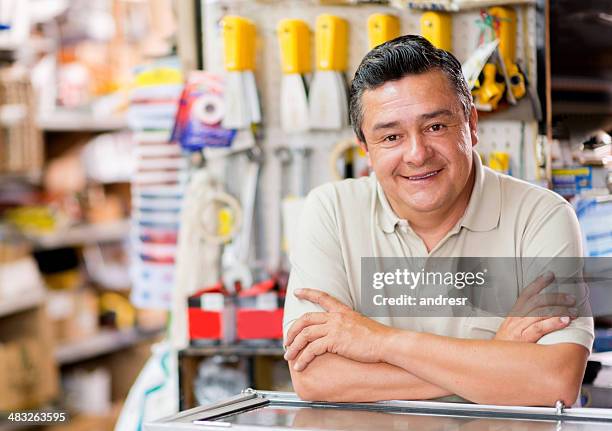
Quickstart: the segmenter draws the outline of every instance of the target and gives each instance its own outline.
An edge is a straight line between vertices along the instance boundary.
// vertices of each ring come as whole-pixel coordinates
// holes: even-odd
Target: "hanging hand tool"
[[[256,40],[256,28],[253,22],[245,18],[237,16],[226,16],[221,20],[224,48],[224,64],[227,75],[227,79],[224,96],[225,104],[225,115],[222,123],[223,127],[230,129],[244,129],[261,122],[261,113],[255,80],[253,72],[255,68]]]
[[[488,9],[488,13],[494,20],[494,28],[497,37],[500,41],[499,46],[499,52],[502,64],[499,65],[505,70],[504,76],[507,76],[508,96],[511,95],[514,100],[522,98],[526,93],[524,77],[516,63],[516,50],[517,20],[516,13],[513,9],[505,7],[493,7]],[[511,104],[513,100],[509,100]]]
[[[309,109],[310,121],[312,129],[329,130],[340,130],[348,125],[348,100],[343,72],[347,68],[348,46],[348,25],[347,21],[339,17],[327,14],[317,16],[315,33],[316,70],[310,91]]]
[[[491,111],[497,109],[498,104],[504,93],[506,87],[504,83],[499,81],[495,64],[491,63],[486,63],[482,71],[482,82],[478,83],[472,91],[477,109],[484,111]]]
[[[309,130],[309,119],[307,90],[304,75],[311,72],[310,49],[310,30],[304,21],[296,19],[284,19],[279,22],[277,31],[281,54],[281,59],[283,76],[281,86],[281,99],[280,103],[281,121],[281,127],[287,133],[300,133]]]
[[[495,40],[479,46],[462,65],[462,72],[468,85],[468,89],[471,91],[478,84],[479,86],[479,77],[485,65],[499,44],[499,40],[495,39]]]
[[[452,49],[452,19],[450,14],[436,11],[429,11],[422,14],[420,21],[421,29],[421,35],[424,37],[436,47],[450,52]]]
[[[248,263],[249,254],[252,237],[252,227],[255,214],[255,208],[258,178],[262,159],[261,151],[258,147],[254,147],[247,152],[249,160],[249,166],[244,178],[243,189],[241,195],[241,204],[243,212],[243,218],[242,227],[236,238],[224,251],[223,258],[223,282],[228,291],[233,292],[243,288],[249,288],[253,283],[253,276]]]
[[[303,146],[292,148],[292,156],[295,164],[296,192],[297,196],[304,199],[310,189],[308,180],[310,168],[309,159],[313,149]]]
[[[398,17],[393,15],[378,13],[369,16],[368,21],[368,30],[369,50],[383,43],[396,38],[400,35],[400,22]]]
[[[287,252],[287,242],[284,235],[283,224],[283,207],[285,199],[289,197],[290,193],[290,189],[289,185],[290,181],[289,174],[289,169],[292,162],[292,152],[286,147],[280,147],[275,150],[275,154],[279,162],[280,178],[280,185],[279,189],[280,193],[279,200],[279,215],[278,246],[277,269],[279,274],[288,272],[289,268],[289,262]]]

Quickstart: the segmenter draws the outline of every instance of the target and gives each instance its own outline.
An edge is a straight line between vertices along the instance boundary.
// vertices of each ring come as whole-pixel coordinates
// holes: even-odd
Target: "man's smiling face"
[[[451,207],[466,190],[472,168],[472,148],[477,142],[477,115],[473,107],[469,119],[465,116],[463,108],[454,88],[444,73],[439,70],[432,70],[421,74],[408,75],[396,81],[390,81],[372,90],[366,90],[362,96],[363,115],[362,128],[371,165],[390,203],[401,218],[411,214],[444,211]]]

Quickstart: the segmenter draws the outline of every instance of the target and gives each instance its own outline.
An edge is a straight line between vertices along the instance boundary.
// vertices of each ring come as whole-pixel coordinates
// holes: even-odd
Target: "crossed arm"
[[[448,391],[423,380],[399,367],[385,363],[364,363],[352,360],[334,353],[326,353],[315,358],[306,369],[297,372],[293,367],[295,360],[289,361],[293,385],[296,392],[302,399],[335,402],[366,402],[393,399],[403,399],[403,400],[435,398],[453,394]]]
[[[292,325],[286,338],[287,352],[294,387],[300,398],[324,401],[374,401],[386,399],[426,399],[455,394],[477,403],[513,405],[553,405],[559,399],[571,406],[577,398],[588,354],[587,349],[577,344],[538,345],[534,343],[545,334],[564,327],[570,322],[565,319],[525,317],[506,319],[494,340],[469,340],[401,330],[380,324],[359,314],[329,295],[316,290],[302,289],[295,296],[319,304],[326,312],[305,314]]]

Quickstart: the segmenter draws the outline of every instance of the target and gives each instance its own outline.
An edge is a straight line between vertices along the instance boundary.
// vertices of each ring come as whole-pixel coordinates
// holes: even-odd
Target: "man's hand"
[[[294,370],[299,371],[304,370],[315,357],[330,352],[356,361],[370,363],[381,362],[381,349],[382,341],[393,332],[393,328],[381,324],[360,314],[326,293],[312,289],[300,289],[295,291],[295,296],[301,299],[310,301],[321,306],[327,312],[320,312],[306,313],[294,322],[287,335],[285,360],[297,359],[294,364]]]
[[[541,294],[540,292],[554,280],[554,274],[548,273],[539,277],[522,292],[509,315],[503,322],[494,338],[495,340],[518,341],[534,343],[547,334],[567,327],[571,321],[576,318],[577,312],[576,308],[571,308],[576,302],[575,298],[571,295],[560,293]]]

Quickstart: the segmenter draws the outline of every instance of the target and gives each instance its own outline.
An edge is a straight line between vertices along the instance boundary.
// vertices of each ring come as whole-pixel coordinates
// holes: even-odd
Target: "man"
[[[551,282],[555,275],[543,274],[521,293],[516,306],[528,309],[544,306],[555,307],[556,314],[540,317],[404,317],[391,315],[373,320],[361,314],[360,258],[369,256],[446,257],[470,256],[535,257],[582,256],[580,229],[571,206],[554,193],[484,168],[473,148],[478,142],[477,114],[457,60],[418,36],[403,36],[373,49],[361,62],[351,86],[350,117],[360,146],[367,153],[375,176],[327,184],[311,191],[301,217],[298,239],[291,253],[292,265],[284,321],[286,353],[295,390],[303,399],[329,401],[372,401],[388,399],[433,399],[452,395],[477,403],[515,405],[554,405],[558,399],[570,406],[576,400],[593,338],[593,318],[576,317],[575,298],[565,294],[548,295],[544,304],[537,294]]]

